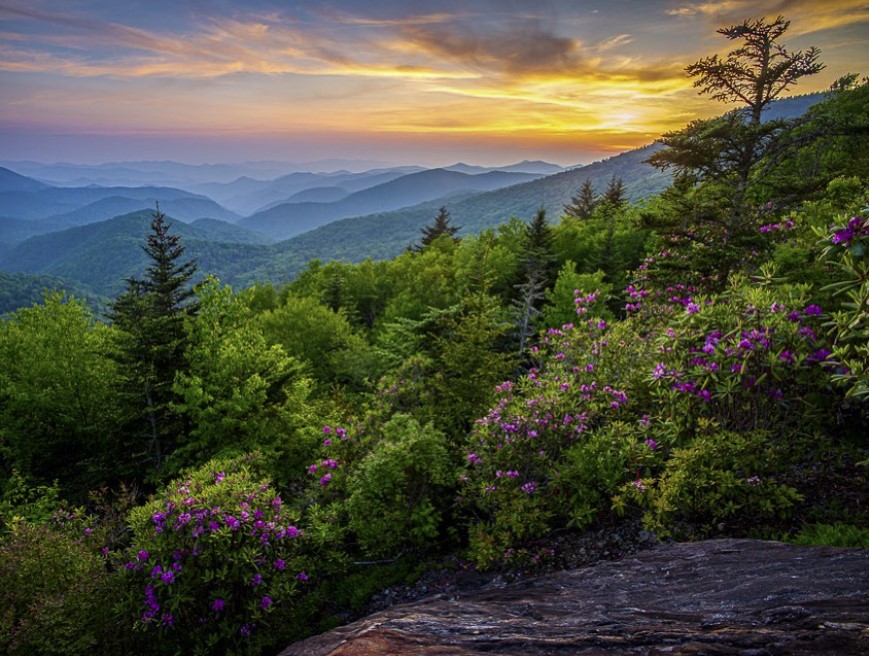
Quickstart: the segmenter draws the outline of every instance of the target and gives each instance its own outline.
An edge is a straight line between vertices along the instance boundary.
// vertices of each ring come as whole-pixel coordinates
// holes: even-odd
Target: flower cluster
[[[339,462],[332,458],[325,458],[319,463],[314,463],[307,467],[307,471],[309,475],[319,475],[319,484],[323,487],[328,486],[332,481],[333,477],[333,473],[339,466]],[[333,427],[326,425],[323,429],[323,433],[327,436],[323,441],[323,446],[328,448],[332,446],[333,442],[330,436],[334,433],[342,442],[346,442],[349,438],[346,429],[342,427]]]
[[[831,226],[832,234],[830,238],[830,243],[845,248],[850,248],[861,238],[869,237],[869,222],[863,217],[858,215],[851,218],[845,226]]]
[[[133,545],[123,566],[133,587],[140,586],[142,604],[137,616],[142,625],[166,630],[175,629],[191,639],[200,631],[228,631],[234,640],[250,636],[264,614],[271,612],[278,600],[286,599],[293,594],[297,580],[293,573],[300,570],[297,544],[303,533],[294,523],[282,500],[269,483],[255,480],[241,460],[208,464],[185,480],[175,482],[157,499],[131,513],[131,525],[134,531]]]

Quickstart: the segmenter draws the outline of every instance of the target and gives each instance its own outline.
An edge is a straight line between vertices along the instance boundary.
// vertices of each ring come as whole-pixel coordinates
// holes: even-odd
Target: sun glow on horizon
[[[447,3],[434,13],[421,2],[384,0],[368,11],[351,2],[311,2],[295,8],[269,0],[254,0],[244,9],[219,11],[173,3],[126,12],[52,0],[13,0],[0,7],[0,123],[23,144],[28,134],[104,135],[149,134],[227,137],[259,143],[269,134],[301,142],[311,133],[373,144],[388,134],[390,144],[405,143],[407,153],[428,148],[439,139],[499,138],[515,145],[561,154],[573,147],[576,160],[588,153],[641,146],[663,132],[677,129],[692,119],[720,113],[724,107],[697,94],[683,67],[701,56],[726,50],[729,44],[714,40],[714,25],[756,12],[756,2],[698,3],[657,0],[624,8],[594,1],[597,11],[564,1],[546,2],[536,11],[495,11],[489,2]],[[796,0],[789,9],[794,26],[787,46],[798,49],[819,40],[829,69],[794,92],[802,93],[824,89],[850,66],[868,63],[867,48],[856,35],[869,18],[864,2],[841,0],[824,4]]]

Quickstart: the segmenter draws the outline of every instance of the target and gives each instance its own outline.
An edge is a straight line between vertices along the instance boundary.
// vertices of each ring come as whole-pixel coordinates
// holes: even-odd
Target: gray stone
[[[524,581],[497,588],[438,595],[385,610],[348,625],[291,645],[280,656],[388,656],[401,654],[470,656],[495,655],[727,655],[752,656],[833,654],[840,656],[869,654],[869,550],[798,546],[753,540],[716,540],[657,547],[622,559]]]

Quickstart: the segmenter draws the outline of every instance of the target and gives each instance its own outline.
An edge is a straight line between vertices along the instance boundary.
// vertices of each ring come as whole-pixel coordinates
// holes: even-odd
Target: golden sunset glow
[[[422,153],[434,136],[498,135],[504,152],[538,146],[540,158],[552,151],[564,164],[588,160],[588,153],[643,145],[664,131],[678,128],[691,119],[720,113],[723,106],[698,95],[683,70],[699,57],[726,50],[729,44],[714,33],[716,28],[748,18],[783,13],[793,22],[787,45],[794,50],[819,45],[826,70],[793,92],[819,91],[846,72],[867,73],[867,41],[859,38],[869,20],[869,5],[857,1],[723,2],[518,2],[503,11],[496,2],[380,2],[284,3],[264,1],[191,6],[186,3],[156,2],[135,10],[122,2],[0,1],[0,120],[3,126],[0,158],[27,155],[8,151],[35,134],[99,136],[146,134],[176,138],[180,133],[219,140],[231,135],[238,149],[245,135],[288,147],[317,133],[327,144],[376,143],[378,135],[403,136],[407,160],[418,143]],[[239,157],[258,156],[254,148]],[[402,145],[390,138],[392,151]]]

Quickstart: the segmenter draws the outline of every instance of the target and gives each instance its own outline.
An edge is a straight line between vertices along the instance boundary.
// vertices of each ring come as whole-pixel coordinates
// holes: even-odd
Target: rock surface
[[[458,594],[441,594],[383,611],[353,623],[291,645],[279,656],[513,655],[684,654],[762,656],[770,655],[869,654],[869,550],[794,546],[781,543],[750,540],[717,540],[657,547],[626,558],[511,584]]]

